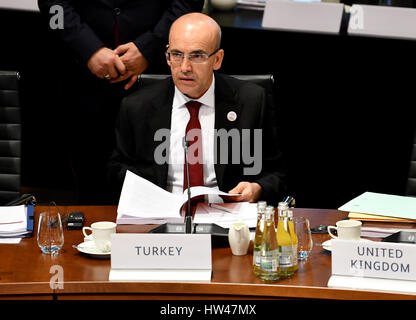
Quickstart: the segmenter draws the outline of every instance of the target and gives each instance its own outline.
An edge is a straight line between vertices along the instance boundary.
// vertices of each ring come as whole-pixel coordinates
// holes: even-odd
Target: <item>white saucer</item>
[[[77,250],[80,252],[90,256],[96,258],[106,259],[111,257],[111,251],[109,252],[101,252],[96,249],[94,241],[86,241],[82,243],[81,243],[77,246]]]
[[[325,250],[330,251],[332,250],[332,246],[331,241],[333,239],[330,239],[322,243],[322,246]],[[364,239],[362,238],[358,241],[365,242],[370,242],[372,241],[368,239]]]

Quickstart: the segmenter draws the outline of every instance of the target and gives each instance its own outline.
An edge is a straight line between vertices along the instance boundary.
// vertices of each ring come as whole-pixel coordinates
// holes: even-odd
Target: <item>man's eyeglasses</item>
[[[166,59],[171,62],[174,63],[182,63],[183,59],[186,57],[193,64],[203,64],[207,62],[209,58],[219,51],[219,48],[209,55],[205,53],[192,53],[188,55],[184,55],[184,53],[178,51],[166,52]]]

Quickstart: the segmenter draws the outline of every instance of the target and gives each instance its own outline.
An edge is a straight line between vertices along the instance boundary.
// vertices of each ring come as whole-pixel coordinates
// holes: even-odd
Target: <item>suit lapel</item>
[[[241,106],[237,102],[235,96],[235,91],[221,74],[215,74],[215,130],[224,129],[228,131],[234,128],[239,128],[241,110]],[[227,164],[220,164],[220,146],[216,146],[215,168],[217,182],[220,190],[222,189],[224,172]],[[232,154],[231,153],[232,144],[231,146],[231,142],[228,146],[228,156],[227,154],[228,163],[230,163]],[[233,121],[230,120],[235,113],[236,119]],[[221,140],[215,139],[218,143]]]
[[[168,129],[170,134],[171,122],[172,107],[174,92],[174,87],[171,79],[166,81],[166,86],[161,91],[159,98],[153,101],[152,109],[148,116],[148,132],[154,135],[158,129]],[[162,188],[165,188],[167,181],[168,167],[168,163],[164,162],[163,164],[157,166],[161,170],[156,170],[155,174],[158,175],[154,178]],[[164,141],[156,141],[153,138],[153,149],[152,151],[154,156],[155,149],[162,143],[167,143]],[[167,149],[166,158],[169,154],[169,150]],[[167,145],[169,149],[169,142]]]

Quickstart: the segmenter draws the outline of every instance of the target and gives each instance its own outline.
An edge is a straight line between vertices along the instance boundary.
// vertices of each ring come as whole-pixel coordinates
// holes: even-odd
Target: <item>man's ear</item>
[[[166,45],[166,50],[165,55],[166,61],[169,67],[171,67],[171,63],[168,59],[168,55],[167,51],[169,47],[169,45]]]
[[[225,50],[221,49],[215,54],[215,61],[213,66],[213,70],[219,70],[221,67],[224,56],[224,51]]]
[[[170,68],[171,67],[171,63],[167,58],[166,60],[167,64]]]

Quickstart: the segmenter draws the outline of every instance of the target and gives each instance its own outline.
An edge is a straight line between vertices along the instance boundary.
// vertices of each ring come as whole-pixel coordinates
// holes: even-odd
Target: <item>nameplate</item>
[[[358,5],[354,4],[350,9],[350,17],[347,30],[348,34],[357,35],[363,35],[394,38],[412,39],[416,39],[416,9],[412,8],[406,8],[366,5]]]
[[[362,277],[390,279],[405,280],[416,280],[416,249],[416,245],[412,244],[393,243],[369,241],[369,242],[345,240],[339,240],[331,239],[332,249],[332,275]]]
[[[317,32],[334,34],[340,31],[342,17],[344,9],[343,3],[302,2],[279,0],[267,0],[263,16],[262,27],[266,29],[288,30],[293,31]]]
[[[111,268],[109,280],[119,281],[132,280],[140,281],[153,280],[210,281],[212,270],[211,245],[211,236],[208,234],[138,234],[116,233],[111,236]]]

